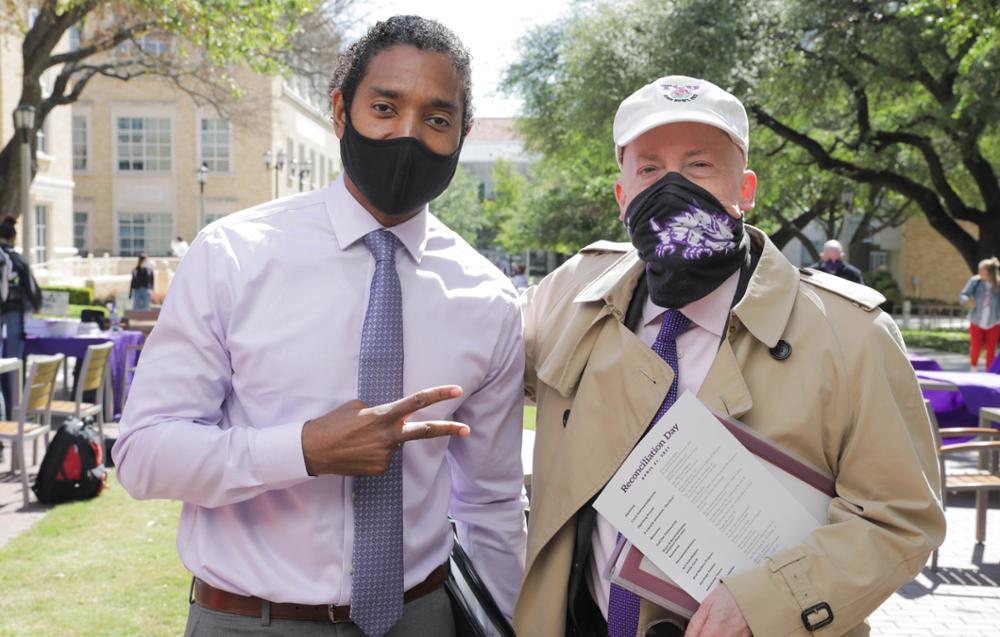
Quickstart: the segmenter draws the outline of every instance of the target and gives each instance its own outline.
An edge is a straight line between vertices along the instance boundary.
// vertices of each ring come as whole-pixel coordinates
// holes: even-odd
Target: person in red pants
[[[978,274],[970,278],[963,289],[959,301],[970,310],[970,355],[971,371],[976,371],[981,351],[985,345],[985,369],[990,369],[995,357],[998,340],[1000,336],[1000,260],[995,257],[979,262]]]

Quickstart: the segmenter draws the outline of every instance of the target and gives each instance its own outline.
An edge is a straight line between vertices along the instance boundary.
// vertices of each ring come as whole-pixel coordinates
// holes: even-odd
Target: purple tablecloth
[[[973,427],[978,426],[980,407],[1000,407],[1000,374],[975,372],[916,371],[917,378],[951,383],[957,386],[957,391],[948,391],[930,390],[924,391],[924,396],[929,400],[941,427]]]
[[[31,354],[48,355],[61,354],[82,360],[89,346],[105,343],[111,341],[113,345],[109,360],[113,389],[115,418],[120,415],[122,402],[120,380],[124,370],[124,364],[127,345],[143,345],[144,339],[143,333],[138,331],[104,332],[98,335],[83,337],[27,337],[25,345],[25,355]],[[132,352],[129,364],[134,366],[136,353]]]
[[[994,359],[993,363],[989,366],[988,372],[995,374],[1000,374],[1000,355]]]
[[[941,371],[942,369],[939,363],[935,360],[931,358],[907,353],[907,356],[914,370]]]

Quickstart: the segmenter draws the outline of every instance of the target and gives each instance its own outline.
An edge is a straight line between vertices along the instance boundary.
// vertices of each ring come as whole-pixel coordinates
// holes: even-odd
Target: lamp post
[[[30,134],[34,127],[35,113],[35,108],[28,104],[20,104],[15,110],[13,115],[15,127],[20,134],[21,152],[21,181],[20,194],[22,218],[22,249],[24,259],[30,264],[32,260],[31,249],[30,191],[31,179],[31,147]]]
[[[199,186],[199,221],[200,227],[204,227],[205,223],[205,214],[204,197],[205,185],[207,181],[209,170],[206,162],[203,162],[197,170],[197,179]]]
[[[279,176],[279,172],[284,168],[286,157],[286,153],[280,147],[275,155],[270,149],[265,152],[263,156],[265,165],[268,170],[274,169],[274,197],[278,198]]]
[[[299,160],[293,160],[291,166],[291,172],[292,176],[298,176],[299,190],[300,194],[303,190],[303,180],[310,174],[312,166],[310,160],[297,161]]]

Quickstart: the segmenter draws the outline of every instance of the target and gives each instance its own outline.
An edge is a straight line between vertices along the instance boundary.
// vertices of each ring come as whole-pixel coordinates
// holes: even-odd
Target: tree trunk
[[[974,273],[978,270],[978,260],[994,257],[1000,257],[1000,215],[994,213],[988,209],[989,220],[979,225],[980,232],[978,242],[978,257],[975,263],[970,263],[970,267]]]
[[[20,196],[20,135],[17,131],[0,153],[0,219],[9,216],[17,218],[21,213]]]

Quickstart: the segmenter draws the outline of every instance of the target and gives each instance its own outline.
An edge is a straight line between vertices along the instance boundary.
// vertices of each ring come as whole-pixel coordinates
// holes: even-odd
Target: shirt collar
[[[348,192],[342,175],[329,188],[327,212],[340,248],[345,251],[366,235],[384,227]],[[421,212],[404,223],[388,228],[401,242],[415,262],[420,263],[426,247],[428,234],[428,212],[426,204]]]
[[[738,285],[740,272],[738,269],[715,289],[707,295],[684,306],[680,311],[696,325],[718,337],[722,337]],[[647,297],[643,312],[644,324],[648,326],[659,318],[667,310],[653,303],[651,298]]]

